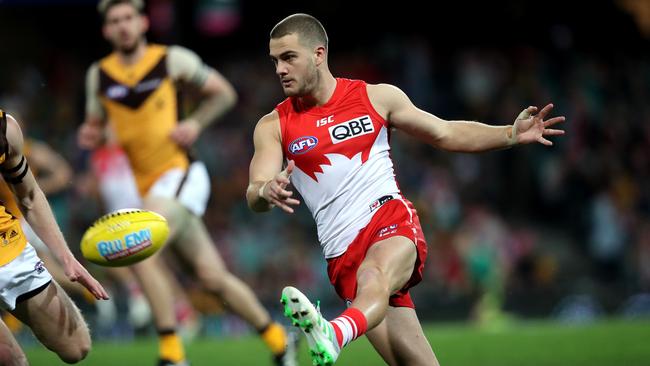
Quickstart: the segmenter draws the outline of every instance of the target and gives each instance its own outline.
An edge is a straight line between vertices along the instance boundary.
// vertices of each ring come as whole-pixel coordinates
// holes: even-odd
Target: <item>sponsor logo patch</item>
[[[359,136],[373,133],[375,131],[373,122],[368,115],[366,115],[329,127],[328,130],[333,144],[337,144]]]
[[[393,199],[393,196],[389,195],[387,195],[380,198],[369,205],[370,211],[371,212],[372,212],[387,202]]]
[[[134,89],[134,91],[138,93],[147,92],[155,89],[161,84],[162,80],[161,78],[154,78],[156,79],[151,79],[140,82]]]
[[[318,139],[313,136],[303,136],[296,139],[291,142],[288,147],[290,153],[296,155],[304,154],[315,147],[318,143]]]
[[[123,85],[118,84],[110,86],[106,91],[106,94],[108,98],[113,99],[120,99],[126,97],[128,93],[128,88]]]
[[[152,245],[151,236],[151,230],[147,228],[137,232],[133,232],[125,235],[123,238],[107,241],[101,241],[97,243],[97,249],[101,256],[102,256],[108,260],[113,260],[125,257],[139,252]]]
[[[392,224],[392,225],[385,227],[381,228],[378,232],[378,236],[381,237],[395,233],[397,230],[398,224]]]
[[[43,273],[45,271],[44,262],[41,260],[34,265],[34,271],[36,271],[38,275],[39,274]]]

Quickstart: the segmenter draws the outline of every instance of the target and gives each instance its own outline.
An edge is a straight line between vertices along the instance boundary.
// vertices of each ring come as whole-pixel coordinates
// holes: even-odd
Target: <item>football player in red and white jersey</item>
[[[511,125],[493,126],[471,121],[447,121],[417,108],[399,88],[385,84],[371,85],[361,81],[333,77],[328,67],[328,39],[324,28],[318,20],[307,14],[294,14],[279,22],[270,33],[270,53],[287,99],[259,121],[254,132],[255,153],[251,162],[247,198],[249,206],[256,212],[266,211],[276,206],[289,213],[300,203],[286,187],[291,182],[301,195],[317,223],[319,240],[328,263],[328,275],[338,294],[349,306],[338,318],[328,322],[305,296],[292,286],[283,289],[282,300],[288,317],[306,333],[314,364],[333,365],[344,345],[365,333],[387,363],[393,365],[437,365],[438,361],[424,335],[408,291],[422,279],[422,270],[426,255],[426,245],[415,208],[401,193],[396,182],[388,145],[390,128],[397,128],[435,147],[448,151],[478,152],[504,148],[520,144],[539,143],[550,146],[549,136],[561,135],[564,131],[550,128],[565,117],[545,118],[554,107],[550,103],[540,110],[532,106],[523,110]]]

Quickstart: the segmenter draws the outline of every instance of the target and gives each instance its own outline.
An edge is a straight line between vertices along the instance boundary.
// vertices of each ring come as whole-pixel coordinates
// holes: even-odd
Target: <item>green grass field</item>
[[[487,366],[531,365],[604,366],[616,365],[635,366],[650,365],[650,320],[634,321],[609,320],[589,325],[570,326],[547,322],[529,322],[512,325],[498,331],[483,331],[466,325],[428,324],[425,330],[441,364],[452,366],[476,365]],[[204,339],[196,341],[187,347],[193,366],[212,365],[270,365],[269,353],[256,337],[232,339]],[[154,365],[157,346],[154,340],[147,339],[133,343],[103,343],[95,344],[89,356],[81,365],[111,366]],[[365,338],[347,347],[336,366],[351,366],[384,365]],[[31,365],[60,365],[58,358],[40,346],[25,349]],[[305,345],[302,341],[300,365],[310,365]]]

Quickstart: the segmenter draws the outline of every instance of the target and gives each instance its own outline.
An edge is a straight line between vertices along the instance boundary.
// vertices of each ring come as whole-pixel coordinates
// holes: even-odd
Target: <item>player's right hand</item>
[[[100,122],[92,121],[86,121],[79,127],[77,135],[77,140],[79,147],[83,149],[92,150],[100,146],[104,141],[105,137],[104,132],[104,128]]]
[[[64,271],[66,276],[70,281],[79,283],[85,287],[98,300],[108,300],[109,298],[108,294],[101,284],[73,257],[72,257],[64,262]]]
[[[300,201],[292,197],[294,191],[286,190],[286,188],[290,182],[290,178],[296,163],[291,159],[286,168],[275,176],[272,180],[264,184],[260,190],[260,197],[264,199],[272,205],[277,206],[287,213],[293,213],[294,209],[290,206],[300,205]]]

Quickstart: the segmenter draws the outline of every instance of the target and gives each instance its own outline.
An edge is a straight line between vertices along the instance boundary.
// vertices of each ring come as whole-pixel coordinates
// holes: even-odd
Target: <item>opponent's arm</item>
[[[77,141],[79,146],[83,149],[93,150],[103,144],[106,139],[106,134],[104,112],[99,99],[99,66],[95,62],[88,70],[86,76],[86,92],[85,117],[84,121],[80,126],[77,132]]]
[[[468,121],[448,121],[417,108],[410,100],[406,94],[396,87],[385,84],[368,85],[368,95],[374,107],[392,126],[402,130],[434,146],[448,151],[467,152],[478,152],[498,149],[518,144],[525,144],[537,142],[547,145],[553,144],[543,136],[561,135],[565,131],[547,128],[564,120],[563,116],[543,120],[553,107],[552,103],[547,105],[538,114],[536,107],[528,107],[516,118],[513,125],[493,126],[478,122]]]
[[[273,206],[277,206],[289,213],[293,213],[292,205],[298,205],[299,201],[291,197],[294,193],[285,189],[290,182],[290,176],[294,167],[294,162],[290,161],[286,169],[282,170],[283,158],[278,114],[274,111],[260,119],[254,131],[254,154],[249,167],[249,183],[246,194],[248,205],[254,212],[264,212],[270,210]]]
[[[237,96],[235,89],[229,81],[217,71],[203,63],[201,59],[193,52],[188,49],[173,45],[169,50],[169,62],[170,72],[175,80],[181,80],[195,87],[201,93],[201,100],[199,105],[188,117],[181,121],[171,135],[172,139],[182,146],[187,147],[195,142],[202,130],[218,119],[228,111],[236,104]]]
[[[7,158],[2,165],[3,177],[15,194],[17,202],[25,218],[35,232],[50,249],[59,262],[63,265],[65,273],[71,281],[77,281],[87,288],[97,299],[108,299],[108,295],[104,289],[86,270],[74,257],[65,241],[63,236],[55,220],[46,198],[36,182],[23,154],[23,137],[17,122],[11,117],[7,115],[7,128],[6,135],[9,146]]]
[[[37,173],[37,177],[38,185],[46,196],[52,194],[59,192],[64,189],[70,184],[72,176],[72,170],[68,162],[56,151],[47,144],[42,142],[32,140],[30,144],[29,163],[34,168]]]

